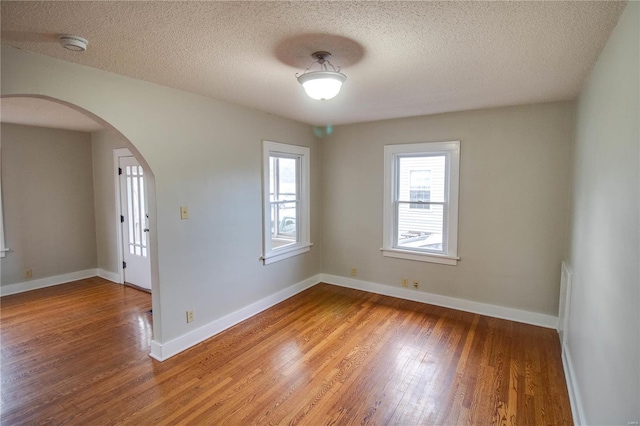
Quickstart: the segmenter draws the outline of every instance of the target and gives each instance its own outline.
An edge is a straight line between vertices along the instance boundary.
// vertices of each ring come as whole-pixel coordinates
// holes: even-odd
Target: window
[[[384,204],[384,238],[382,251],[384,256],[452,265],[456,265],[458,260],[457,250],[458,200],[460,141],[449,142],[388,145],[384,148],[385,163],[384,167],[385,183]]]
[[[262,259],[265,265],[297,255],[308,252],[311,246],[310,240],[309,175],[309,148],[272,142],[263,141],[263,255]]]
[[[431,175],[431,170],[420,168],[419,164],[415,165],[418,169],[409,171],[409,177],[410,181],[409,185],[410,193],[410,201],[419,201],[422,203],[414,203],[410,204],[410,209],[421,209],[426,210],[430,209],[430,204],[427,203],[430,201]]]

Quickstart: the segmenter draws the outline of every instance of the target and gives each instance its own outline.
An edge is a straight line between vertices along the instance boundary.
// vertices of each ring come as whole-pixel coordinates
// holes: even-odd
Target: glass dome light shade
[[[317,100],[329,100],[336,96],[340,91],[342,84],[346,79],[346,75],[338,72],[326,71],[315,71],[306,73],[298,77],[298,81],[303,87],[308,96]]]

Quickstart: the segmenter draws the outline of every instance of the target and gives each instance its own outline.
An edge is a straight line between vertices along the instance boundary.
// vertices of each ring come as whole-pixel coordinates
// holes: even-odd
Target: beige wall
[[[154,345],[174,340],[315,275],[320,272],[320,192],[319,145],[309,126],[276,116],[208,98],[2,46],[2,95],[36,94],[68,102],[96,115],[122,133],[135,147],[148,171],[152,174],[156,197],[151,200],[150,237],[156,258],[152,258],[152,275],[157,277],[153,288],[154,320]],[[261,147],[263,139],[311,147],[311,238],[314,245],[310,252],[267,266],[261,265],[262,245]],[[181,205],[189,206],[190,220],[180,220],[179,209]],[[185,319],[186,310],[195,310],[196,321],[187,324]]]
[[[568,260],[573,269],[573,287],[567,335],[570,358],[575,374],[574,378],[586,424],[636,424],[640,419],[640,250],[640,173],[640,83],[640,3],[629,2],[578,100],[574,162],[571,231]]]
[[[6,243],[10,250],[2,260],[1,285],[7,285],[27,281],[24,277],[24,269],[32,268],[32,279],[36,279],[96,268],[96,242],[90,133],[14,125],[2,123],[1,127],[2,147],[2,173],[4,220]]]
[[[563,257],[567,222],[570,175],[570,156],[575,106],[573,102],[555,103],[453,113],[335,127],[333,136],[322,141],[323,217],[323,272],[349,277],[351,267],[358,267],[358,279],[399,287],[403,276],[420,281],[421,291],[557,316],[560,266]],[[459,255],[462,259],[456,267],[383,257],[380,251],[382,243],[383,169],[383,145],[388,144],[461,140],[459,216]]]
[[[114,274],[119,274],[117,250],[116,220],[117,220],[115,197],[115,184],[113,150],[120,148],[130,148],[130,143],[118,133],[112,130],[91,133],[92,146],[93,176],[95,200],[97,257],[98,268]]]

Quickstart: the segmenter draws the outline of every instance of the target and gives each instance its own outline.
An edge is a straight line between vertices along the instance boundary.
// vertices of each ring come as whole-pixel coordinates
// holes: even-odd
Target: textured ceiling
[[[497,106],[572,99],[576,97],[626,4],[619,2],[324,2],[131,2],[1,1],[2,43],[72,62],[243,105],[316,125],[340,124]],[[308,99],[294,77],[311,63],[310,54],[316,50],[330,50],[333,61],[348,77],[339,96],[327,102]],[[71,33],[89,39],[88,51],[81,53],[66,51],[56,42],[56,34]]]

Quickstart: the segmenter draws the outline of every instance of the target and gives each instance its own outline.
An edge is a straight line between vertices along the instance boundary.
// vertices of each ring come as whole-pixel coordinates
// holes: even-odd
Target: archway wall
[[[152,174],[149,203],[157,208],[155,216],[150,217],[151,233],[154,318],[154,343],[160,346],[174,341],[189,342],[195,331],[320,273],[320,196],[319,143],[307,125],[235,105],[23,51],[2,46],[2,96],[40,96],[58,100],[87,111],[112,126],[133,144],[137,156]],[[266,267],[259,262],[262,250],[261,144],[263,139],[311,147],[311,173],[312,251]],[[180,206],[189,206],[189,220],[180,220]],[[185,316],[186,310],[195,310],[196,321],[187,324]]]

